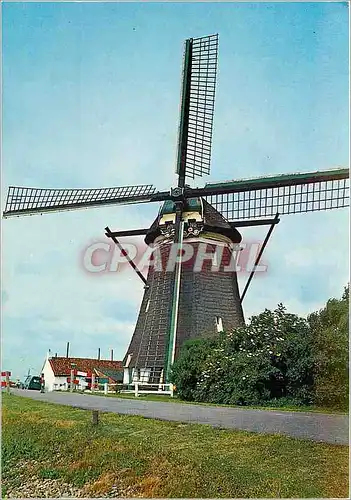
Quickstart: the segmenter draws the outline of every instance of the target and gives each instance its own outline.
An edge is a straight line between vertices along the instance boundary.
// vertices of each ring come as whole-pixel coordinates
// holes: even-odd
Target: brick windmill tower
[[[241,239],[240,227],[267,224],[269,229],[255,264],[257,265],[274,227],[279,221],[279,215],[334,209],[348,206],[348,168],[251,179],[244,179],[206,185],[200,188],[192,188],[186,185],[186,178],[200,177],[210,173],[210,162],[217,68],[218,34],[186,40],[184,52],[178,150],[176,169],[178,179],[177,186],[165,191],[157,191],[153,185],[142,185],[95,189],[53,189],[10,187],[3,217],[25,215],[110,205],[156,202],[163,202],[158,214],[151,227],[126,231],[112,231],[106,226],[106,235],[114,241],[143,282],[145,290],[136,326],[124,360],[125,381],[138,380],[151,383],[168,382],[172,364],[182,344],[186,339],[213,334],[223,329],[230,329],[244,322],[241,304],[253,276],[254,270],[240,296],[235,269],[230,266]],[[143,234],[146,244],[153,246],[157,258],[145,277],[123,249],[119,237]],[[191,256],[178,258],[183,253],[191,252]],[[171,261],[175,266],[164,267]]]
[[[144,294],[134,333],[124,360],[126,368],[126,381],[134,377],[143,382],[156,383],[163,379],[164,359],[173,360],[185,340],[214,334],[225,329],[232,329],[243,324],[244,320],[233,256],[241,239],[240,233],[223,218],[205,199],[191,198],[184,205],[182,219],[184,223],[182,237],[182,247],[184,254],[176,276],[175,271],[178,247],[173,245],[175,227],[175,207],[173,202],[165,202],[157,218],[147,232],[144,242],[153,246],[155,258],[149,268]],[[176,333],[172,344],[168,344],[165,332],[169,332],[172,327]],[[177,279],[181,282],[173,302],[172,297]],[[174,309],[178,310],[177,316],[171,315]]]

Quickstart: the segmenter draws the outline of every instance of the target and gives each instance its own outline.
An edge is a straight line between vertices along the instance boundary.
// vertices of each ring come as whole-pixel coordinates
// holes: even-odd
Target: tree
[[[323,406],[344,408],[348,407],[349,382],[348,365],[349,313],[349,285],[345,288],[341,299],[330,299],[327,303],[325,307],[318,312],[312,313],[308,318],[313,336],[313,347],[315,355],[314,377],[315,381],[314,391],[316,403]]]

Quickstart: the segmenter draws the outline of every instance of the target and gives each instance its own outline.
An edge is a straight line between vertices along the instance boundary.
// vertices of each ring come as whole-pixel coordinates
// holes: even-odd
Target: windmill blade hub
[[[171,188],[171,197],[176,200],[177,199],[178,199],[184,195],[184,188],[178,187],[174,187],[176,188]]]

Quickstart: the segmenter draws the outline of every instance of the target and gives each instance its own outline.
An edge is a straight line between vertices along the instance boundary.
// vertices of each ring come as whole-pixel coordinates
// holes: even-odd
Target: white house
[[[59,357],[58,356],[52,357],[48,355],[44,363],[42,370],[45,382],[45,390],[49,392],[56,390],[67,390],[72,368],[75,370],[75,378],[78,382],[77,389],[85,389],[89,387],[91,383],[91,377],[89,380],[89,374],[94,373],[97,378],[99,377],[105,380],[109,383],[122,382],[123,378],[123,366],[121,361],[115,361],[99,359],[83,358]]]

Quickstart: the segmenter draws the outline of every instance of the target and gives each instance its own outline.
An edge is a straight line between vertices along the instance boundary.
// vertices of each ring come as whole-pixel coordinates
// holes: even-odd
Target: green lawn
[[[217,429],[202,425],[165,422],[133,416],[101,414],[99,426],[92,427],[91,412],[4,394],[3,399],[2,473],[3,495],[22,497],[66,496],[103,497],[156,497],[291,498],[311,498],[348,497],[348,447],[329,445],[283,437]]]
[[[298,406],[289,405],[287,406],[245,406],[217,404],[213,403],[191,402],[182,400],[176,397],[171,397],[167,395],[157,394],[139,394],[138,399],[149,401],[154,401],[172,403],[193,404],[197,405],[230,407],[244,409],[256,409],[276,411],[287,411],[310,412],[314,412],[334,414],[347,414],[347,411],[336,408],[325,408],[312,405]],[[128,399],[135,399],[134,393],[109,393],[106,397],[110,397]],[[106,396],[103,392],[84,392],[84,394],[103,396]],[[63,390],[62,393],[66,393]]]

